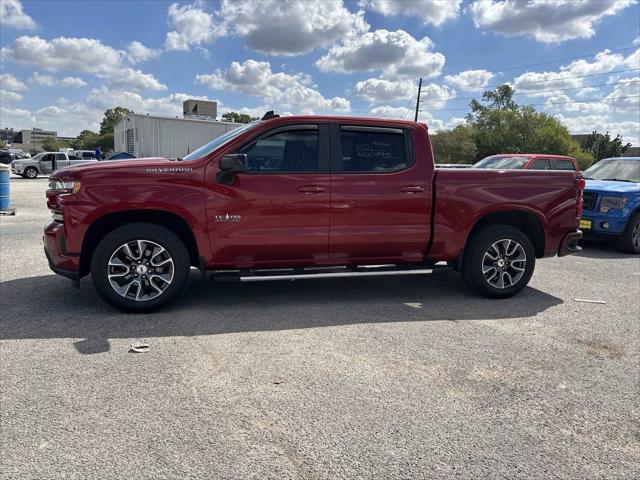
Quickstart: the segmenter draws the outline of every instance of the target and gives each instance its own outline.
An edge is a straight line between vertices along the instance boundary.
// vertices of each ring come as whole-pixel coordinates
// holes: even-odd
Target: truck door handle
[[[298,188],[298,191],[307,195],[312,194],[325,192],[325,188],[317,186],[311,185],[308,186],[305,186]]]
[[[424,187],[418,186],[402,186],[404,187],[400,187],[400,191],[404,193],[421,193],[425,191]]]

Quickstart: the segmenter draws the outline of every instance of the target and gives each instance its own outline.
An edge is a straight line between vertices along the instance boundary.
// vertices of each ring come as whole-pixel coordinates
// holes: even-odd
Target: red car
[[[461,271],[468,286],[486,296],[504,299],[524,289],[532,275],[536,259],[577,252],[584,180],[575,171],[502,171],[441,169],[436,172],[426,125],[413,122],[363,118],[304,116],[277,118],[267,114],[261,121],[251,122],[216,139],[177,162],[159,158],[111,162],[62,169],[51,176],[46,200],[54,218],[44,231],[45,251],[53,271],[76,281],[89,273],[100,296],[117,308],[132,312],[151,311],[169,303],[185,289],[192,266],[206,275],[241,280],[420,273],[433,269],[439,261]]]
[[[575,158],[569,156],[540,154],[499,154],[487,157],[474,164],[472,168],[481,169],[519,169],[542,170],[564,170],[581,171]]]

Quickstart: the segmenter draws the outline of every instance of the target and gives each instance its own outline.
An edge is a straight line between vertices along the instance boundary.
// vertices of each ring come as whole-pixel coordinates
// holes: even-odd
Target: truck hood
[[[166,168],[168,163],[172,166],[180,166],[182,162],[177,162],[161,157],[150,157],[128,160],[95,161],[69,166],[56,171],[50,178],[74,177],[74,175],[103,170],[116,169],[119,171],[134,170],[138,170],[141,168]]]
[[[607,192],[618,193],[631,193],[640,191],[640,184],[629,182],[613,181],[591,180],[586,180],[585,190],[588,191]]]

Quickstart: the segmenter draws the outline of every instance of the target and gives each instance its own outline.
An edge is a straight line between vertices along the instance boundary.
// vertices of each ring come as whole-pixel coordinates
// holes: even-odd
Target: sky
[[[635,145],[640,145],[640,4],[635,0],[233,0],[180,2],[112,0],[108,1],[0,0],[0,127],[54,129],[62,136],[75,136],[85,129],[97,131],[105,109],[121,105],[140,113],[182,116],[182,102],[189,98],[218,100],[220,114],[231,110],[258,116],[274,108],[279,114],[328,114],[413,119],[419,77],[423,78],[420,118],[433,131],[452,128],[465,120],[471,98],[479,98],[483,90],[507,83],[515,87],[517,103],[531,104],[561,120],[572,133],[589,133],[594,130],[618,133]]]

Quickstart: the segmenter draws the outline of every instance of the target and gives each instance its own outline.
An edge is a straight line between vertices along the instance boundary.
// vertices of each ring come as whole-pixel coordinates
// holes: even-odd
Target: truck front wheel
[[[530,240],[523,232],[516,228],[505,225],[490,225],[479,230],[473,234],[464,253],[462,269],[462,274],[466,284],[472,289],[484,296],[492,298],[507,298],[519,292],[526,287],[533,273],[535,265],[535,252]]]
[[[183,292],[188,282],[190,269],[189,255],[183,243],[173,232],[161,226],[149,223],[133,223],[119,227],[104,237],[95,250],[91,260],[91,276],[96,289],[102,298],[111,305],[123,311],[140,313],[154,311],[169,303]]]
[[[22,176],[25,178],[30,179],[35,179],[38,175],[38,170],[34,167],[27,167],[24,171]]]

